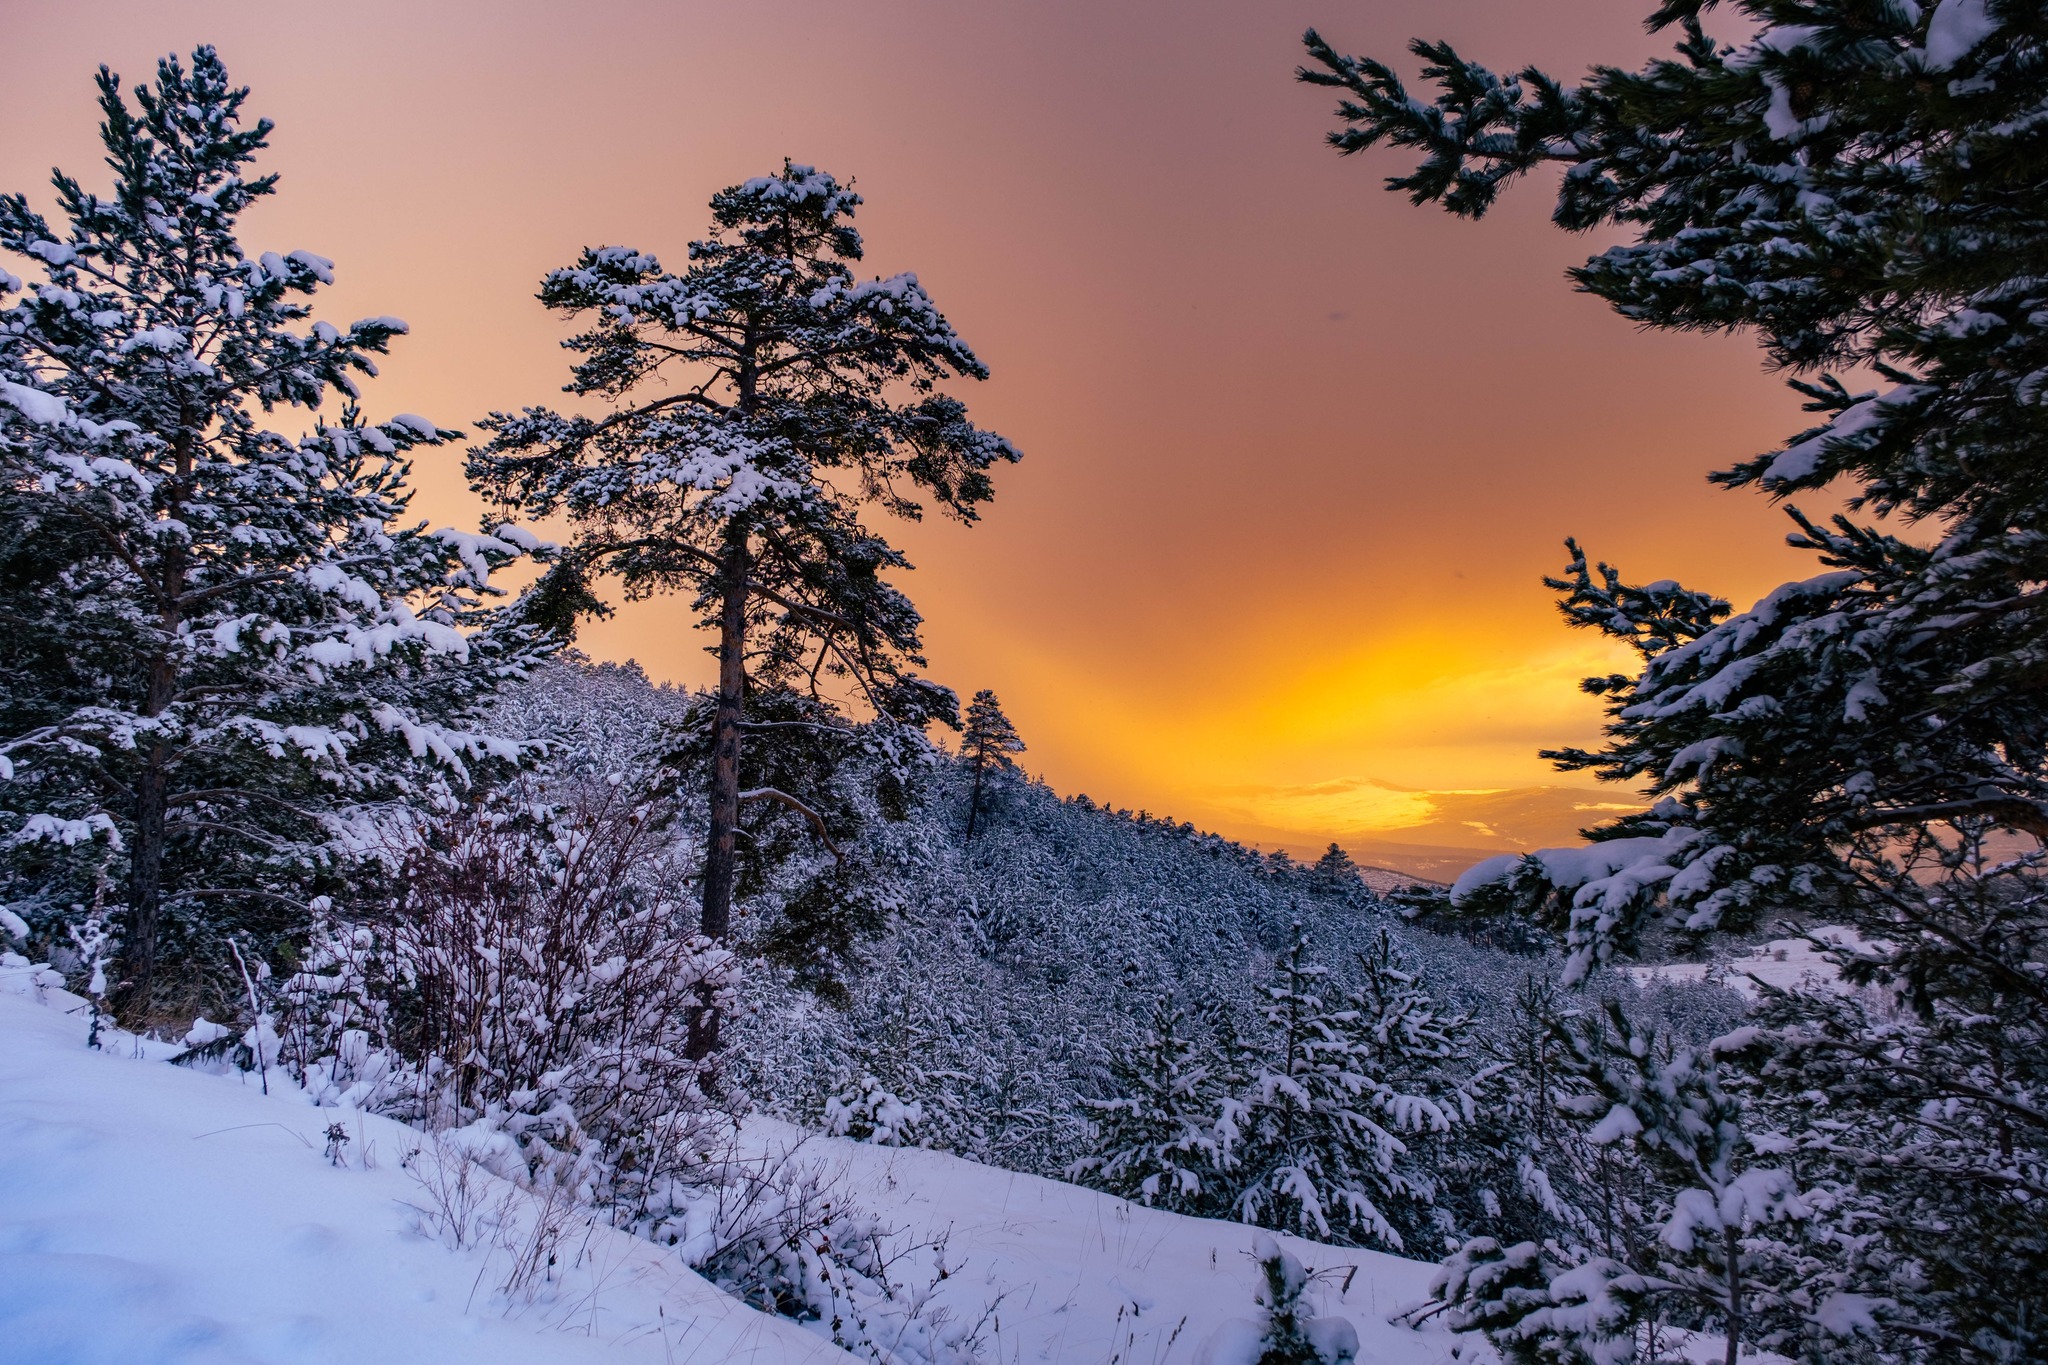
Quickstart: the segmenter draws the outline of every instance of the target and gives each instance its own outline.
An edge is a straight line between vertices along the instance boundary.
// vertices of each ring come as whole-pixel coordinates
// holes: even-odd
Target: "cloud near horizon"
[[[1268,826],[1285,843],[1300,843],[1300,836],[1315,830],[1339,842],[1408,842],[1500,851],[1575,842],[1580,830],[1645,806],[1625,791],[1554,785],[1493,789],[1412,790],[1366,777],[1286,787],[1246,787],[1233,792],[1242,821]]]

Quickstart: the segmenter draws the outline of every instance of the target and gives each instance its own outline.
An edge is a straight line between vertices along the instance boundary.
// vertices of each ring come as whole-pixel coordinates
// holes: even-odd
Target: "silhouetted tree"
[[[1026,746],[1003,711],[993,690],[983,689],[975,694],[966,712],[962,751],[972,767],[973,778],[965,840],[972,843],[980,809],[985,777],[992,771],[1017,771],[1013,755],[1026,751]]]

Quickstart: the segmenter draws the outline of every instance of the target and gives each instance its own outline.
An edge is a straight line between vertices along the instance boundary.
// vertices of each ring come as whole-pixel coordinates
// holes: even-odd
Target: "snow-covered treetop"
[[[847,221],[864,199],[849,188],[841,187],[832,175],[808,166],[786,162],[782,174],[749,179],[712,197],[713,220],[720,228],[735,232],[753,248],[784,255],[816,252],[821,248],[844,260],[860,260],[864,250],[860,235]],[[798,236],[808,239],[799,244]]]
[[[576,265],[549,273],[539,296],[549,307],[593,318],[594,326],[565,344],[584,355],[566,391],[616,399],[658,375],[679,390],[603,420],[561,419],[537,412],[496,419],[503,447],[543,439],[580,444],[629,426],[660,422],[638,434],[676,450],[659,477],[678,486],[704,490],[726,514],[741,515],[765,498],[789,503],[817,495],[813,469],[856,468],[867,490],[904,516],[920,512],[902,484],[920,485],[947,511],[970,520],[991,491],[985,469],[1018,453],[1005,439],[972,427],[962,404],[933,390],[945,376],[986,378],[988,368],[956,333],[912,273],[859,281],[847,263],[862,259],[862,239],[848,221],[861,199],[823,172],[786,162],[783,172],[723,190],[711,201],[716,235],[690,243],[688,270],[671,274],[653,254],[620,245],[586,249]],[[519,493],[536,506],[558,496],[573,505],[602,506],[621,495],[610,479],[535,482],[518,480]],[[915,395],[909,404],[885,401],[878,390],[900,381]]]
[[[965,727],[962,738],[963,752],[978,766],[990,766],[1010,770],[1016,769],[1014,755],[1025,752],[1027,747],[1002,709],[995,693],[988,688],[976,692],[965,712]]]
[[[239,113],[248,90],[232,87],[213,48],[199,48],[188,74],[175,56],[162,60],[156,84],[137,87],[131,111],[117,77],[103,67],[98,78],[109,162],[118,177],[111,198],[92,193],[60,171],[52,179],[69,227],[56,231],[18,194],[0,195],[0,248],[36,260],[46,276],[11,313],[8,329],[18,337],[33,329],[60,373],[49,376],[76,416],[95,421],[121,406],[121,417],[158,436],[176,424],[180,403],[210,402],[247,377],[262,405],[318,406],[332,388],[357,397],[355,376],[376,374],[374,359],[407,324],[389,316],[358,321],[344,331],[320,322],[300,331],[284,326],[310,317],[306,297],[333,280],[333,263],[305,249],[245,257],[233,227],[252,202],[275,191],[276,176],[245,174],[272,128],[267,119],[243,128]],[[398,423],[378,430],[376,438],[399,450],[434,432],[430,424]],[[86,364],[107,365],[119,376],[113,389],[83,383],[75,377]],[[0,288],[22,290],[22,281],[7,274]]]
[[[1703,329],[1755,328],[1774,361],[1791,368],[1874,364],[1891,387],[1856,395],[1830,378],[1802,388],[1832,422],[1721,476],[1781,492],[1817,487],[1844,473],[1865,480],[1872,503],[1933,516],[2000,500],[1979,448],[1974,474],[1956,462],[1958,421],[1995,445],[2000,476],[2022,476],[2039,506],[2039,473],[2020,466],[2038,433],[2031,396],[2042,389],[2040,152],[2034,140],[2047,47],[2029,6],[1977,0],[1844,6],[1752,0],[1733,5],[1751,27],[1737,43],[1717,43],[1701,27],[1712,0],[1668,0],[1650,15],[1650,27],[1681,29],[1676,57],[1630,71],[1604,66],[1574,87],[1531,67],[1504,75],[1462,58],[1448,43],[1411,43],[1436,98],[1417,98],[1388,64],[1340,54],[1311,30],[1303,80],[1344,91],[1332,144],[1347,155],[1383,143],[1421,152],[1420,165],[1388,186],[1470,217],[1485,213],[1509,182],[1543,165],[1562,165],[1554,220],[1574,232],[1616,223],[1635,235],[1573,272],[1580,285],[1639,322]]]
[[[864,698],[882,711],[953,718],[952,695],[908,680],[898,663],[917,663],[918,614],[884,575],[908,562],[861,520],[866,505],[916,519],[927,501],[968,522],[993,492],[989,469],[1020,454],[1005,438],[974,426],[963,402],[937,389],[945,378],[985,379],[988,371],[910,273],[863,281],[852,272],[864,246],[850,221],[861,199],[829,174],[787,161],[778,174],[745,181],[712,197],[712,234],[690,244],[687,269],[673,273],[651,252],[621,245],[586,248],[575,264],[546,275],[539,296],[546,306],[589,324],[563,344],[578,354],[566,392],[610,403],[609,413],[573,415],[537,408],[487,419],[492,441],[470,453],[472,485],[504,505],[538,517],[567,513],[584,531],[569,566],[602,564],[636,593],[691,586],[705,609],[729,591],[736,546],[746,551],[748,600],[775,604],[773,659],[795,668],[796,640],[826,638],[826,673],[863,678]],[[818,668],[805,665],[806,687],[816,684]]]

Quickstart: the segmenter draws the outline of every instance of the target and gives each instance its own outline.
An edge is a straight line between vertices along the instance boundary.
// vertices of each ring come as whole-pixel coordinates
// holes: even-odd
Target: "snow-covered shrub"
[[[1756,1131],[1749,1108],[1723,1081],[1723,1059],[1755,1044],[1762,1030],[1746,1027],[1701,1049],[1676,1046],[1610,1003],[1605,1010],[1560,1026],[1555,1102],[1593,1150],[1617,1152],[1617,1167],[1637,1180],[1589,1189],[1600,1201],[1556,1237],[1503,1247],[1495,1238],[1474,1239],[1447,1261],[1433,1291],[1457,1329],[1479,1329],[1535,1359],[1630,1360],[1667,1328],[1710,1329],[1778,1351],[1814,1345],[1828,1359],[1856,1359],[1854,1344],[1813,1341],[1808,1326],[1815,1312],[1857,1284],[1868,1238],[1854,1228],[1875,1210],[1845,1210],[1863,1216],[1826,1220],[1784,1154],[1795,1145],[1782,1135]]]
[[[84,976],[83,991],[90,1003],[90,1026],[87,1045],[97,1049],[104,1018],[107,1012],[108,967],[119,939],[97,909],[82,923],[67,926],[72,946],[78,957]]]
[[[823,1115],[827,1133],[885,1146],[917,1146],[917,1130],[924,1120],[923,1106],[919,1101],[902,1099],[870,1075],[863,1074],[826,1099]]]
[[[707,1279],[757,1307],[810,1325],[837,1345],[878,1365],[965,1365],[979,1356],[981,1323],[962,1320],[933,1302],[935,1288],[954,1273],[943,1238],[919,1243],[887,1228],[845,1198],[838,1174],[799,1147],[745,1155],[734,1145],[678,1185],[670,1216],[648,1229],[657,1240],[670,1242]]]
[[[391,1047],[391,945],[368,926],[333,921],[323,897],[298,969],[284,980],[277,994],[278,1060],[317,1105],[343,1105],[384,1113],[415,1107],[420,1071]]]
[[[1352,1365],[1361,1346],[1355,1329],[1346,1318],[1312,1316],[1302,1299],[1313,1275],[1271,1236],[1263,1233],[1254,1240],[1252,1256],[1259,1266],[1262,1282],[1254,1296],[1260,1311],[1256,1319],[1232,1319],[1215,1330],[1196,1354],[1196,1365]]]
[[[665,854],[662,803],[637,799],[630,784],[618,780],[577,784],[561,795],[525,783],[442,821],[404,858],[403,895],[388,925],[394,987],[389,1029],[393,1045],[420,1069],[424,1116],[437,1123],[484,1124],[507,1140],[532,1179],[580,1170],[595,1183],[589,1193],[630,1222],[651,1215],[661,1182],[699,1159],[704,1130],[720,1127],[708,1111],[706,1063],[686,1055],[690,1017],[729,998],[736,967],[731,953],[690,933],[684,870]]]

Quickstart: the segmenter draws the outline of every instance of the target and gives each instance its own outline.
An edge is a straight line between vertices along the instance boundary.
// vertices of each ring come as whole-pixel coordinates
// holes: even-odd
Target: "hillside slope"
[[[995,1302],[987,1334],[991,1359],[1003,1362],[1190,1362],[1210,1335],[1231,1319],[1251,1316],[1256,1272],[1250,1249],[1262,1230],[1239,1223],[1190,1218],[1145,1208],[1083,1187],[982,1165],[938,1152],[812,1139],[832,1151],[856,1200],[920,1240],[946,1234],[950,1261],[960,1269],[942,1288],[942,1300],[957,1313],[976,1315]],[[1321,1279],[1311,1299],[1322,1314],[1349,1318],[1361,1337],[1360,1365],[1437,1365],[1494,1358],[1478,1340],[1390,1325],[1388,1315],[1423,1301],[1436,1266],[1367,1250],[1333,1247],[1284,1236],[1276,1239]]]
[[[308,1107],[296,1093],[262,1094],[258,1078],[199,1074],[163,1064],[166,1047],[114,1034],[108,1051],[88,1051],[76,996],[36,991],[19,958],[0,970],[0,1360],[12,1365],[436,1362],[748,1362],[781,1365],[851,1359],[802,1326],[750,1310],[706,1283],[664,1249],[600,1226],[578,1224],[562,1240],[552,1281],[505,1292],[517,1252],[532,1241],[533,1200],[479,1174],[479,1212],[467,1247],[430,1235],[436,1196],[413,1152],[425,1143],[417,1131],[374,1115]],[[1221,1323],[1251,1314],[1253,1228],[1157,1213],[1090,1191],[929,1151],[895,1150],[812,1136],[769,1119],[749,1122],[747,1141],[826,1163],[851,1197],[918,1242],[944,1235],[949,1275],[935,1287],[932,1309],[983,1323],[984,1358],[1004,1362],[1189,1362]],[[1285,1239],[1309,1267],[1332,1272],[1320,1291],[1322,1311],[1352,1319],[1371,1365],[1429,1365],[1487,1357],[1482,1347],[1388,1325],[1387,1313],[1421,1298],[1432,1268],[1419,1262]],[[337,1165],[324,1154],[326,1128],[337,1121],[350,1136]]]
[[[461,1251],[416,1231],[413,1206],[436,1202],[400,1161],[423,1141],[416,1131],[376,1116],[307,1106],[296,1094],[264,1096],[256,1079],[198,1074],[157,1061],[168,1049],[119,1036],[106,1053],[85,1048],[86,1021],[62,1007],[77,1000],[52,990],[45,1005],[21,993],[26,973],[15,967],[0,978],[0,1360],[9,1365],[329,1365],[474,1362],[478,1365],[573,1365],[578,1362],[826,1364],[851,1358],[792,1323],[753,1311],[712,1287],[660,1248],[604,1227],[579,1228],[565,1240],[555,1283],[533,1296],[499,1293],[513,1262],[492,1229]],[[350,1136],[341,1167],[324,1157],[324,1129],[340,1120]],[[514,1199],[506,1242],[530,1233],[531,1201]],[[512,1189],[480,1175],[486,1218]]]

